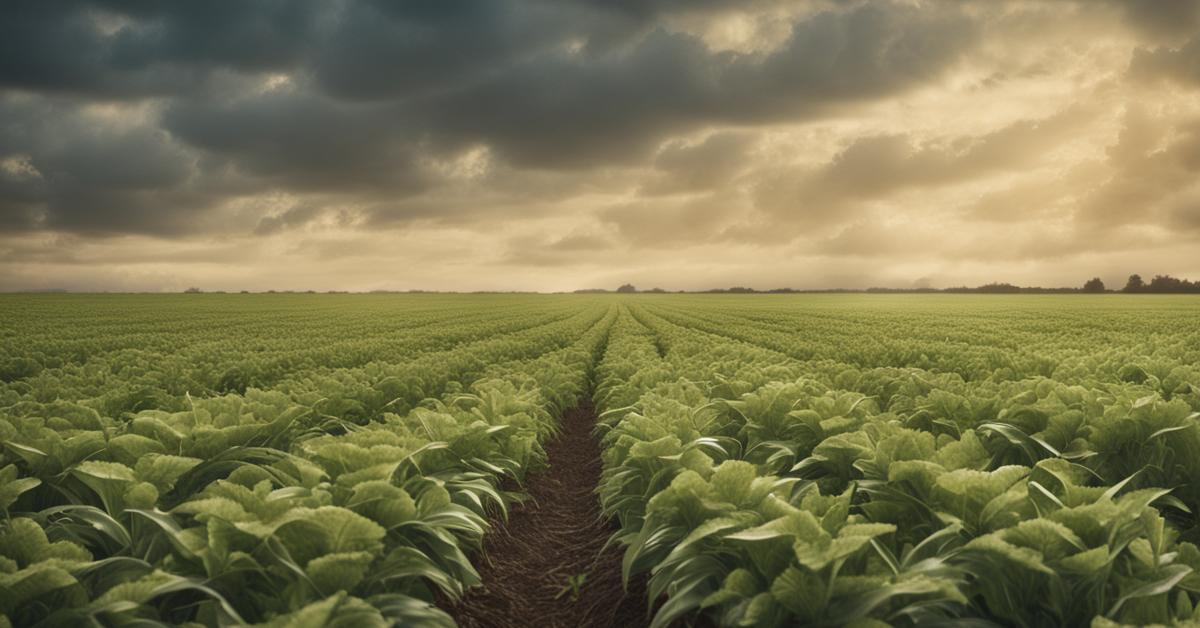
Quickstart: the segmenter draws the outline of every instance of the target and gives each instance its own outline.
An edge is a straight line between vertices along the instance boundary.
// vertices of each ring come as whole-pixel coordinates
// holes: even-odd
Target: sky
[[[53,289],[134,291],[223,290],[568,290],[634,283],[640,288],[701,289],[739,285],[760,288],[944,287],[998,282],[1075,287],[1094,275],[1119,288],[1130,273],[1200,278],[1200,0],[894,1],[789,0],[6,0],[0,7],[0,290]]]

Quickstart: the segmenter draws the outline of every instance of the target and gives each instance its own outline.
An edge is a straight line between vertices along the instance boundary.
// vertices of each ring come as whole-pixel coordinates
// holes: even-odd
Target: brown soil
[[[532,477],[525,487],[530,499],[510,512],[509,522],[497,521],[486,537],[483,556],[477,563],[484,584],[470,591],[451,612],[460,626],[493,628],[544,627],[635,627],[648,625],[644,582],[639,578],[624,592],[621,580],[621,549],[614,545],[600,553],[616,528],[602,518],[595,490],[602,470],[598,443],[592,432],[596,417],[591,405],[582,405],[564,413],[561,434],[546,445],[550,468]],[[569,591],[560,595],[570,576],[587,574],[575,600]]]

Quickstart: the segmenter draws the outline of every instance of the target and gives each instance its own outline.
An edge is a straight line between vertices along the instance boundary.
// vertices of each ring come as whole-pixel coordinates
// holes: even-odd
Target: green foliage
[[[138,338],[170,351],[150,370],[140,349],[107,348],[95,361],[34,370],[42,380],[16,382],[1,391],[6,406],[0,414],[0,515],[0,622],[18,625],[119,625],[142,623],[297,626],[450,626],[453,620],[432,604],[436,596],[454,600],[480,581],[467,553],[480,548],[491,514],[504,513],[517,495],[499,488],[544,465],[543,442],[555,432],[555,417],[582,394],[617,309],[597,303],[582,310],[565,301],[543,312],[514,301],[506,312],[479,311],[444,325],[445,312],[414,311],[399,326],[430,327],[417,334],[395,334],[395,324],[384,325],[368,342],[346,339],[346,330],[337,330],[327,348],[310,348],[312,321],[300,316],[301,332],[265,354],[247,353],[245,342],[262,347],[269,342],[255,335],[223,345],[178,345],[182,339]],[[375,309],[361,324],[396,321]]]
[[[559,599],[569,594],[569,598],[571,602],[578,601],[582,588],[586,581],[587,572],[573,575],[567,577],[566,582],[556,595],[554,599]]]
[[[694,296],[391,296],[209,295],[205,298],[37,295],[1,299],[0,372],[0,625],[452,625],[433,600],[454,600],[480,581],[472,562],[493,517],[505,517],[527,474],[545,466],[544,442],[556,432],[555,417],[590,390],[598,409],[604,466],[598,493],[604,512],[618,523],[625,579],[647,577],[658,627],[702,613],[720,625],[1190,625],[1200,601],[1200,339],[1194,302],[1181,298],[1129,301],[1062,297]],[[560,595],[576,597],[585,579],[578,573]]]
[[[1200,596],[1196,539],[1200,400],[1195,395],[1198,334],[1179,329],[1145,343],[1145,317],[1179,323],[1185,309],[1129,315],[1110,312],[1086,322],[1109,344],[1071,334],[1058,319],[1026,333],[1010,323],[1022,316],[988,309],[996,328],[967,327],[925,304],[895,313],[876,310],[862,316],[844,309],[808,310],[799,334],[796,311],[743,302],[733,306],[664,300],[633,303],[615,325],[599,372],[615,375],[602,380],[595,397],[602,409],[606,467],[600,493],[605,509],[623,524],[615,539],[626,547],[625,578],[648,573],[650,598],[666,598],[653,622],[661,626],[700,611],[722,625],[1085,625],[1090,623],[1189,624]],[[902,326],[903,336],[885,327],[884,318]]]

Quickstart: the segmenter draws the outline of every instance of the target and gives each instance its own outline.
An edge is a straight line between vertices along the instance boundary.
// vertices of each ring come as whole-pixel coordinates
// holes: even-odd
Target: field
[[[193,295],[4,295],[0,304],[0,626],[261,625],[279,626],[716,624],[721,625],[934,625],[969,619],[979,626],[1196,624],[1200,588],[1200,300],[1182,295],[478,295],[201,294]]]

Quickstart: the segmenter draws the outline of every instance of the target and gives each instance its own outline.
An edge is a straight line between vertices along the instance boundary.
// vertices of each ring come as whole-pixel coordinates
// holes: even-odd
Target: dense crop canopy
[[[549,472],[545,444],[558,432],[558,416],[589,393],[596,404],[604,470],[597,491],[604,513],[616,522],[626,582],[646,582],[655,627],[703,614],[719,625],[906,626],[951,622],[1020,626],[1148,624],[1196,625],[1200,613],[1200,304],[1187,297],[1059,296],[851,296],[29,295],[0,298],[0,626],[179,624],[295,626],[452,625],[444,607],[480,583],[478,554],[494,521],[507,516],[530,472]]]
[[[615,324],[598,371],[606,468],[600,493],[607,512],[621,522],[627,579],[648,572],[651,594],[668,597],[653,619],[656,627],[701,611],[723,625],[920,625],[942,621],[986,620],[1000,625],[1049,626],[1195,622],[1200,595],[1198,462],[1200,450],[1200,333],[1194,325],[1197,305],[1182,299],[1140,301],[1049,298],[675,297],[632,301]]]

